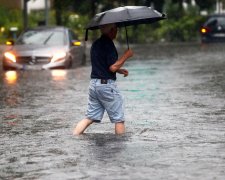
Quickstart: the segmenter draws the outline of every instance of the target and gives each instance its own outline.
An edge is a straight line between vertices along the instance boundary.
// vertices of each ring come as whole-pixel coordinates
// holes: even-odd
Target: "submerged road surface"
[[[132,60],[128,61],[125,66],[131,72],[127,78],[118,75],[118,85],[125,99],[126,105],[126,121],[127,133],[122,136],[114,136],[114,127],[106,115],[101,124],[94,124],[87,130],[85,135],[77,137],[72,136],[73,126],[83,118],[86,110],[90,68],[89,65],[75,69],[67,70],[37,71],[0,71],[0,179],[39,179],[48,180],[87,179],[120,180],[125,179],[129,180],[152,179],[210,180],[212,179],[221,180],[225,179],[225,45],[208,45],[202,46],[198,44],[181,45],[161,45],[157,46],[133,47],[135,55]]]

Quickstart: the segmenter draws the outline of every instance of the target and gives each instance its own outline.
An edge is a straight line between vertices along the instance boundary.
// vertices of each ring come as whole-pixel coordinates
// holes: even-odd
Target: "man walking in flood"
[[[100,27],[102,33],[101,37],[94,42],[91,49],[91,63],[92,67],[91,78],[89,89],[89,98],[87,111],[86,118],[82,120],[78,123],[74,129],[73,134],[78,135],[82,134],[88,126],[95,122],[101,122],[105,111],[106,110],[111,122],[115,124],[115,134],[121,134],[125,133],[124,116],[124,109],[123,100],[121,95],[116,85],[116,73],[123,74],[125,78],[128,74],[128,70],[121,68],[124,64],[127,59],[133,56],[133,52],[129,49],[118,59],[117,51],[113,42],[113,39],[115,39],[117,34],[117,28],[115,24],[107,24]]]

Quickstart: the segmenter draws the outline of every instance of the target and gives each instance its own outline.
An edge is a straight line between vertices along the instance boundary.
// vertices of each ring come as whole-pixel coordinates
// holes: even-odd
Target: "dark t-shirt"
[[[114,44],[112,40],[108,37],[104,35],[101,36],[101,37],[94,42],[91,48],[91,61],[92,67],[91,78],[104,79],[111,79],[116,80],[116,73],[111,72],[109,69],[110,66],[116,62],[118,58],[118,54]]]

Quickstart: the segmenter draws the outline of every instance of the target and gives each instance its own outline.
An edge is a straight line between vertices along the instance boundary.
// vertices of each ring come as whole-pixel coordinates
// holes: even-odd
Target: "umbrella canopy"
[[[102,25],[114,23],[119,27],[134,25],[141,24],[149,24],[166,18],[164,13],[162,14],[155,10],[150,7],[144,6],[123,6],[125,7],[120,7],[103,12],[95,15],[91,21],[89,23],[86,28],[92,30],[97,29]]]
[[[95,15],[93,18],[86,27],[86,35],[85,40],[87,40],[88,36],[88,30],[92,30],[99,29],[101,25],[109,24],[114,23],[119,27],[124,27],[132,25],[144,24],[148,24],[153,23],[157,21],[162,20],[166,18],[165,14],[162,14],[155,10],[150,7],[144,6],[123,6],[125,7],[120,7],[103,12]],[[127,38],[127,42],[128,44],[128,40]],[[127,35],[127,30],[126,33]]]

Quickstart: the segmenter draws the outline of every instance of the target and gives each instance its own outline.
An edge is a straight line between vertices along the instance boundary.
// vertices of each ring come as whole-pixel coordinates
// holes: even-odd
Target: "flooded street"
[[[87,98],[90,70],[89,64],[83,67],[68,70],[36,71],[0,71],[0,179],[24,179],[61,180],[80,179],[135,180],[139,179],[202,180],[223,180],[225,175],[225,44],[213,45],[187,44],[178,44],[174,45],[136,46],[131,47],[136,55],[124,65],[129,71],[129,76],[125,78],[119,75],[117,83],[125,99],[126,112],[126,134],[122,136],[114,136],[114,126],[105,115],[102,124],[94,124],[87,130],[86,134],[76,137],[71,134],[75,124],[84,117],[87,105]]]

